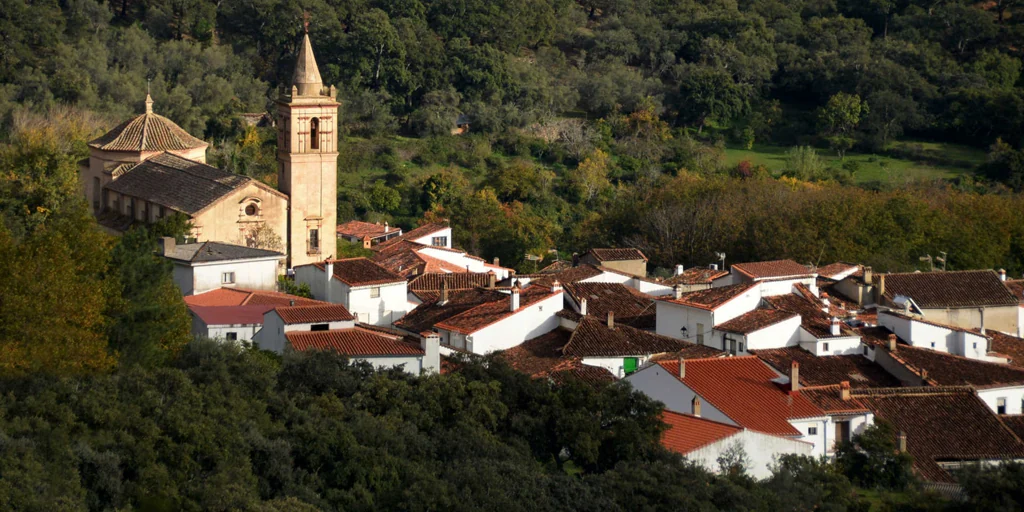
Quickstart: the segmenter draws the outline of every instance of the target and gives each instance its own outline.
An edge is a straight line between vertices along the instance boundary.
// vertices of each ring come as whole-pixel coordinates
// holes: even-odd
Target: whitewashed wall
[[[745,336],[746,345],[745,350],[759,350],[781,348],[796,346],[799,342],[799,335],[801,323],[801,317],[798,315],[778,323],[750,333]]]
[[[983,360],[987,359],[988,343],[986,338],[980,335],[895,316],[881,311],[878,316],[879,325],[887,328],[905,341],[909,342],[913,346]]]
[[[861,339],[859,336],[848,336],[821,338],[817,338],[805,330],[801,329],[801,340],[800,344],[801,348],[817,356],[863,354]]]
[[[239,260],[211,263],[202,263],[190,265],[175,262],[173,273],[173,280],[184,295],[193,295],[224,287],[252,290],[276,290],[279,265],[279,259],[266,259],[264,260]],[[235,280],[234,284],[221,284],[223,272],[235,272]]]
[[[486,264],[485,261],[470,257],[465,253],[459,253],[455,252],[429,248],[423,248],[417,252],[452,264],[460,268],[476,273],[485,273],[493,270],[496,275],[496,279],[500,280],[508,278],[511,274],[509,269]]]
[[[452,248],[452,231],[450,227],[439,229],[438,231],[416,239],[412,239],[411,241],[425,245],[432,245],[432,241],[434,237],[443,236],[447,237],[447,243],[443,247]]]
[[[806,284],[816,296],[818,293],[816,279],[812,277],[807,278],[802,278],[772,281],[761,281],[759,284],[761,295],[766,297],[771,296],[785,295],[793,292],[796,284]]]
[[[805,442],[744,429],[736,434],[705,446],[686,454],[686,458],[702,466],[711,472],[717,473],[719,469],[718,458],[731,450],[741,449],[747,456],[748,463],[745,467],[747,474],[757,479],[764,479],[770,477],[772,473],[770,469],[779,457],[789,454],[802,455],[811,455],[813,451],[813,445]]]
[[[638,355],[613,357],[588,357],[582,358],[581,362],[586,365],[604,368],[620,379],[625,376],[624,365],[625,358],[638,358],[638,367],[646,363],[650,356],[643,354]]]
[[[350,287],[336,278],[330,280],[330,298],[326,293],[327,289],[325,271],[313,265],[306,265],[295,268],[295,282],[309,284],[312,295],[316,299],[344,305],[360,322],[383,326],[390,326],[405,315],[410,309],[408,300],[407,285],[404,281],[380,286],[380,296],[375,298],[371,297],[371,291],[375,286]]]
[[[662,366],[654,364],[623,378],[635,388],[653,399],[662,402],[668,410],[688,414],[692,413],[692,403],[695,393]],[[711,404],[702,399],[701,410],[701,417],[735,426],[735,422]]]
[[[826,455],[830,456],[834,454],[835,446],[836,424],[837,420],[850,421],[850,434],[851,438],[856,435],[862,433],[865,428],[873,423],[873,416],[870,412],[865,414],[837,417],[826,417],[791,420],[790,424],[803,434],[798,440],[813,444],[812,455],[817,456]],[[817,428],[817,433],[813,435],[809,434],[810,427]]]
[[[656,301],[656,333],[665,336],[690,342],[697,343],[697,323],[702,324],[705,332],[705,344],[709,344],[713,328],[714,319],[711,311],[680,305],[664,301]],[[687,337],[683,336],[682,329],[685,325],[687,329]]]
[[[526,307],[521,308],[514,314],[475,332],[467,337],[453,333],[457,339],[447,342],[459,348],[463,348],[477,354],[484,354],[498,350],[504,350],[519,345],[523,342],[551,331],[559,326],[561,319],[554,314],[563,308],[563,293],[559,292],[545,299]]]
[[[978,391],[978,395],[990,408],[994,412],[998,412],[997,405],[998,398],[1004,398],[1006,402],[1006,414],[1022,414],[1022,400],[1024,400],[1024,386],[1008,386],[1007,387],[980,389]]]

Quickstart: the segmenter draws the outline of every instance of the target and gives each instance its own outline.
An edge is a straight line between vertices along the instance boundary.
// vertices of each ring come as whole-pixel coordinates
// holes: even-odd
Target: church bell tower
[[[290,267],[321,261],[335,252],[337,217],[337,117],[339,104],[336,100],[336,89],[332,86],[328,89],[324,87],[307,33],[303,36],[290,89],[285,88],[277,101],[278,163],[279,190],[289,196],[287,245]]]

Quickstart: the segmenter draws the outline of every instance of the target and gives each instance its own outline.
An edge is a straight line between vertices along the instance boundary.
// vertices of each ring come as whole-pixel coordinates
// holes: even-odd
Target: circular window
[[[247,205],[245,209],[245,214],[248,216],[254,216],[258,214],[258,207],[254,204],[250,203],[252,204]]]

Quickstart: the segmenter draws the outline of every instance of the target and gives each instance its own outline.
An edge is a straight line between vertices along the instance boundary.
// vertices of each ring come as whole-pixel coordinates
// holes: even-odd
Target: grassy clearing
[[[857,183],[947,179],[972,172],[974,166],[984,161],[986,153],[982,150],[953,144],[905,141],[890,145],[890,151],[901,156],[882,155],[848,152],[845,160],[857,162],[858,169],[854,176]],[[781,172],[784,168],[788,147],[756,144],[752,150],[731,146],[726,149],[726,165],[731,167],[744,160],[748,160],[755,165],[763,165],[772,172]],[[833,151],[819,149],[818,153],[829,164],[840,165],[840,161]]]

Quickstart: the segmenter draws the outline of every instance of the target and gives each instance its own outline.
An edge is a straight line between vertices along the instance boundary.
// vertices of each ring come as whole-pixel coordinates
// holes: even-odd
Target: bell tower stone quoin
[[[325,88],[313,53],[308,33],[304,33],[298,54],[291,85],[281,90],[277,103],[278,163],[279,190],[289,196],[289,202],[287,243],[289,267],[322,261],[335,253],[337,217],[337,120],[338,106],[335,87]]]

